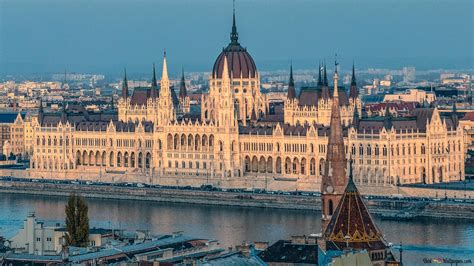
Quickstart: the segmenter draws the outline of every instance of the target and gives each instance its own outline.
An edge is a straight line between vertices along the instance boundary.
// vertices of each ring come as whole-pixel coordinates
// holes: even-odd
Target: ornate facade
[[[432,183],[464,179],[463,131],[451,118],[442,118],[436,108],[416,110],[413,117],[400,119],[389,116],[375,119],[364,119],[359,116],[362,112],[362,104],[358,94],[354,71],[349,93],[343,88],[338,86],[338,75],[334,75],[334,89],[330,89],[325,66],[321,68],[318,82],[314,88],[303,88],[297,97],[291,70],[288,98],[280,115],[270,114],[266,96],[260,90],[260,78],[255,63],[247,51],[239,44],[234,15],[230,44],[218,56],[209,80],[209,93],[202,96],[201,113],[192,115],[183,74],[178,96],[170,85],[165,54],[160,85],[158,85],[154,66],[151,88],[135,88],[130,95],[125,75],[117,112],[111,111],[99,114],[64,108],[60,114],[45,114],[41,108],[38,119],[33,128],[33,153],[31,161],[31,173],[36,176],[53,177],[57,173],[69,174],[84,173],[99,175],[110,173],[117,173],[137,178],[141,176],[152,177],[178,177],[187,176],[189,181],[196,177],[195,186],[209,182],[198,177],[206,176],[213,180],[250,180],[262,177],[300,183],[321,184],[324,174],[329,171],[325,163],[328,149],[328,136],[335,133],[335,122],[343,126],[337,133],[344,144],[344,151],[346,158],[351,154],[355,161],[356,183],[381,186],[420,182]],[[335,105],[339,113],[339,122],[330,121]]]

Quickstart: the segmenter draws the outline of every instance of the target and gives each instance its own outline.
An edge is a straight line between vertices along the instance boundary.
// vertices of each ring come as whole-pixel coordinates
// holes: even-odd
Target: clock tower
[[[335,63],[334,82],[334,89],[332,103],[330,123],[330,132],[328,140],[326,161],[324,167],[324,172],[321,184],[322,204],[322,231],[324,232],[344,192],[348,180],[346,174],[346,156],[343,137],[343,132],[341,122],[341,116],[339,104],[338,83],[338,79],[337,62]]]

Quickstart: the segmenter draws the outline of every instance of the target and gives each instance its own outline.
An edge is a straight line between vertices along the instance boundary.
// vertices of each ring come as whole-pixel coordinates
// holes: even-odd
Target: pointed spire
[[[227,55],[226,53],[224,56],[224,62],[222,75],[222,79],[225,80],[229,78],[228,64]]]
[[[158,97],[157,88],[157,82],[156,75],[155,64],[153,64],[153,72],[151,88],[150,96],[153,100],[154,99]]]
[[[323,84],[324,86],[328,86],[328,82],[327,73],[326,65],[324,62],[323,77]]]
[[[231,44],[239,44],[238,41],[238,34],[236,25],[235,12],[235,0],[233,2],[233,22],[231,34],[230,33]]]
[[[168,76],[167,64],[166,59],[166,50],[164,50],[163,66],[162,75],[162,80],[166,79],[167,80],[169,79]]]
[[[182,68],[182,73],[180,85],[179,98],[183,99],[187,96],[187,92],[186,87],[184,73],[184,68]]]
[[[296,94],[294,82],[293,76],[292,63],[290,66],[290,75],[288,87],[287,99],[292,99],[296,98]]]
[[[345,173],[347,167],[344,147],[344,143],[339,100],[337,85],[337,80],[338,76],[336,71],[334,76],[335,80],[334,89],[334,95],[332,100],[332,104],[330,122],[330,132],[328,140],[328,144],[325,169],[322,185],[322,192],[327,192],[332,193],[332,191],[326,189],[330,186],[333,186],[335,193],[342,194],[347,182],[346,181],[347,177]]]
[[[352,71],[351,86],[356,86],[356,82],[355,71],[355,66],[353,62]]]
[[[122,83],[122,98],[126,99],[127,97],[128,99],[129,94],[128,87],[128,83],[127,78],[126,69],[124,69],[124,77]]]
[[[353,99],[358,98],[359,94],[357,87],[355,73],[355,67],[353,62],[352,70],[352,74],[350,90],[349,97]]]
[[[317,85],[318,87],[322,85],[322,72],[321,74],[322,70],[321,72],[322,65],[321,67],[321,62],[319,62],[318,67],[318,80]]]

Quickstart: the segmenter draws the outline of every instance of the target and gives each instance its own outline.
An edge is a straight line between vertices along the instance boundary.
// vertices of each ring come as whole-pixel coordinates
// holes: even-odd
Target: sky
[[[166,49],[169,71],[176,76],[183,66],[187,71],[210,71],[217,56],[228,43],[232,20],[232,0],[28,0],[0,0],[0,74],[60,73],[65,72],[114,74],[122,73],[125,66],[130,74],[150,71],[153,63],[161,64],[164,49]],[[247,0],[236,0],[236,17],[240,43],[248,49],[260,71],[286,69],[292,61],[295,69],[315,68],[321,59],[332,63],[336,53],[343,69],[348,69],[354,60],[357,68],[400,68],[404,66],[414,66],[418,69],[453,69],[472,68],[474,55],[474,1],[467,0]]]

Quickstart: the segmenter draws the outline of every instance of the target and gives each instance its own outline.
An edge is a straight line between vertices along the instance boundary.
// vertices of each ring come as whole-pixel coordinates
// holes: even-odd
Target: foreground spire
[[[349,167],[349,178],[343,194],[339,203],[324,233],[324,237],[326,241],[326,250],[344,250],[348,249],[374,251],[384,251],[388,248],[381,232],[374,222],[353,180],[352,171],[352,160],[350,160]],[[377,259],[383,261],[387,259],[387,252],[380,252],[384,256]]]
[[[339,202],[347,182],[346,169],[346,159],[340,110],[339,104],[338,81],[337,61],[335,65],[336,68],[334,74],[334,92],[332,102],[330,125],[330,131],[328,140],[326,161],[324,167],[324,173],[321,185],[322,201],[322,229],[324,231],[334,212],[334,208]]]

